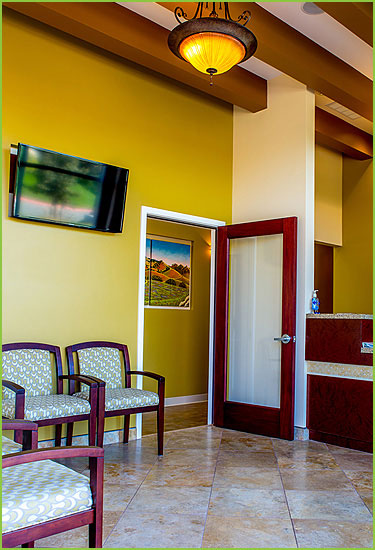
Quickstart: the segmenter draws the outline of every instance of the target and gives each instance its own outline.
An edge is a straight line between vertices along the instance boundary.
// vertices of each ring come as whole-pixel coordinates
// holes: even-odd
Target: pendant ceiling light
[[[257,46],[257,40],[253,33],[245,27],[251,16],[249,11],[244,11],[239,17],[237,21],[232,20],[229,11],[228,2],[212,3],[212,10],[208,16],[203,17],[203,8],[208,9],[210,2],[199,2],[194,16],[190,19],[181,7],[175,8],[175,15],[179,25],[172,30],[168,38],[168,46],[176,56],[190,63],[199,71],[210,75],[212,84],[212,76],[226,72],[235,65],[248,59],[255,53]],[[219,11],[223,10],[222,4],[224,4],[224,18],[220,17],[216,11],[216,4],[219,4]]]

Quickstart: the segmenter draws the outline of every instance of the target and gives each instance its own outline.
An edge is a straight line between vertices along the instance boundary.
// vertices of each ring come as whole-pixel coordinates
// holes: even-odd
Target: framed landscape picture
[[[146,244],[145,283],[145,307],[168,308],[177,308],[190,309],[191,265],[191,254],[192,242],[156,236],[147,235]]]

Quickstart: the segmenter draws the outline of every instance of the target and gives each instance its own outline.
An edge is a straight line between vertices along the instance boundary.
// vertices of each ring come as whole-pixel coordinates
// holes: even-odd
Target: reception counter
[[[307,423],[310,439],[370,452],[372,451],[372,396],[373,362],[372,347],[373,337],[372,332],[373,324],[372,315],[346,314],[323,314],[319,315],[307,315],[306,324],[307,395]]]

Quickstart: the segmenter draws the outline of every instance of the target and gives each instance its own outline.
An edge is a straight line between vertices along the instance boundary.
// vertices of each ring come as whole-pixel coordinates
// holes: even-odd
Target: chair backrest
[[[2,345],[2,378],[14,382],[25,388],[25,396],[48,395],[55,393],[53,385],[53,362],[55,363],[56,375],[62,374],[61,352],[59,347],[51,345],[39,343],[12,343]],[[14,399],[14,392],[3,387],[3,398],[7,398]],[[62,393],[62,381],[57,383],[59,393]]]
[[[67,354],[69,374],[74,374],[74,352],[77,352],[77,373],[84,375],[91,375],[105,381],[108,388],[122,388],[125,381],[125,387],[130,387],[130,377],[127,373],[130,369],[130,363],[127,345],[112,342],[96,341],[76,344],[66,348]]]

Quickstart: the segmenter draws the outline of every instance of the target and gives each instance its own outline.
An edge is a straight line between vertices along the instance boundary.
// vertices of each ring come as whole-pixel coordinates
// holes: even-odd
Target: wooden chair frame
[[[163,455],[164,418],[165,377],[148,371],[131,371],[128,349],[127,345],[112,342],[102,341],[93,341],[91,342],[80,343],[66,347],[69,374],[73,377],[75,368],[73,354],[78,351],[83,349],[99,347],[115,348],[119,350],[123,357],[125,388],[131,388],[131,375],[138,375],[154,379],[158,382],[158,388],[159,404],[150,406],[138,407],[105,411],[105,382],[97,377],[89,376],[92,380],[97,382],[99,386],[98,395],[98,426],[97,430],[98,438],[97,444],[102,447],[104,438],[104,418],[116,416],[124,416],[124,431],[123,442],[127,443],[129,439],[129,430],[130,414],[142,413],[146,412],[157,411],[158,454]],[[70,392],[72,395],[75,391],[75,380],[72,378],[70,382]],[[77,358],[77,367],[79,375],[79,361]]]
[[[22,450],[24,451],[38,448],[38,426],[36,423],[26,420],[12,419],[8,419],[2,418],[2,430],[14,430],[14,435],[17,432],[23,432]]]
[[[55,534],[85,525],[89,525],[89,548],[102,548],[103,495],[104,449],[97,447],[74,446],[70,447],[35,449],[4,455],[2,459],[2,468],[45,460],[55,460],[67,458],[84,457],[89,457],[90,482],[93,504],[91,509],[44,522],[39,524],[3,534],[2,539],[2,547],[7,548],[13,548],[19,545],[23,547],[34,547],[34,541]],[[35,432],[36,423],[25,421],[24,422],[7,420],[3,425],[3,429],[16,430],[31,430]]]
[[[62,367],[61,352],[58,346],[40,343],[34,343],[23,342],[6,344],[2,345],[2,351],[9,351],[27,349],[36,349],[49,351],[54,357],[56,370],[57,394],[63,394],[63,381],[67,380],[71,383],[76,380],[84,383],[88,385],[90,389],[89,403],[91,408],[90,413],[69,416],[65,417],[44,419],[35,421],[39,427],[43,426],[52,425],[56,425],[55,444],[56,447],[61,446],[61,442],[62,424],[68,424],[67,433],[67,444],[69,447],[72,443],[72,439],[74,422],[84,420],[88,420],[89,428],[89,445],[95,445],[96,435],[97,414],[98,392],[98,383],[91,378],[87,378],[83,376],[71,375],[63,375]],[[15,393],[15,419],[24,419],[25,403],[25,389],[21,386],[9,380],[2,380],[2,385]],[[22,444],[22,433],[16,430],[15,435],[15,441]]]

